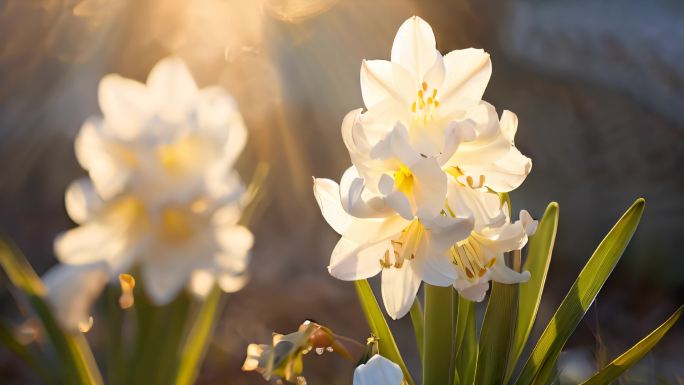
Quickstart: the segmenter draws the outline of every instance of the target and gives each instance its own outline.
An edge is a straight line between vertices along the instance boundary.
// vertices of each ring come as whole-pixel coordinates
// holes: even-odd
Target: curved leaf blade
[[[424,359],[423,349],[424,333],[424,316],[422,307],[417,296],[410,310],[410,316],[415,336],[418,351],[421,362],[422,363]]]
[[[14,247],[4,240],[0,238],[0,263],[11,283],[19,289],[26,295],[33,310],[41,321],[48,337],[55,349],[62,365],[62,373],[67,383],[87,385],[98,384],[104,384],[92,354],[85,339],[82,335],[72,335],[63,331],[54,317],[48,304],[44,299],[46,289],[38,276],[23,255]]]
[[[379,353],[399,365],[404,373],[404,379],[411,385],[415,384],[402,358],[395,341],[371,288],[367,280],[358,280],[354,281],[358,297],[370,328],[373,333],[379,340]]]
[[[536,231],[530,238],[527,256],[523,269],[529,271],[531,276],[529,281],[519,285],[519,295],[517,324],[509,359],[505,383],[510,378],[520,357],[531,332],[537,315],[550,263],[558,226],[559,214],[559,206],[555,201],[548,205]]]
[[[667,333],[679,319],[684,311],[684,306],[681,306],[678,310],[669,317],[666,321],[644,338],[589,379],[581,385],[594,385],[607,384],[618,378],[621,374],[632,366],[651,350]]]
[[[219,287],[215,286],[207,297],[202,303],[181,349],[179,363],[174,385],[192,385],[195,381],[215,328],[218,317],[223,306],[221,291]]]
[[[458,295],[458,307],[456,325],[455,348],[456,353],[455,362],[455,367],[454,384],[465,385],[472,385],[475,379],[478,351],[478,343],[476,333],[476,304]]]
[[[490,296],[483,321],[479,342],[479,350],[475,383],[479,385],[498,385],[503,383],[516,323],[515,319],[518,299],[518,285],[512,285],[493,282]]]
[[[583,317],[625,250],[636,229],[644,209],[645,200],[641,198],[635,201],[601,242],[579,275],[539,339],[516,382],[519,385],[526,385],[531,384],[543,366],[547,365],[547,361],[557,356]]]

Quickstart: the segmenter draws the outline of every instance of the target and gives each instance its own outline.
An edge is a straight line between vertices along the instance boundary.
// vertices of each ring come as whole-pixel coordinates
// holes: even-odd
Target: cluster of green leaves
[[[559,208],[555,202],[547,207],[536,232],[530,239],[527,257],[523,268],[531,273],[531,281],[518,285],[493,283],[479,335],[477,333],[475,304],[460,297],[454,289],[425,285],[423,307],[417,299],[410,312],[423,368],[423,385],[501,385],[531,385],[552,384],[557,379],[556,364],[562,349],[584,316],[623,253],[637,227],[644,209],[645,201],[639,198],[619,220],[604,238],[586,264],[532,349],[526,361],[520,360],[535,322],[552,254],[558,224]],[[416,383],[408,371],[385,319],[366,280],[356,282],[357,292],[372,332],[379,337],[379,353],[399,364],[409,385]],[[585,384],[609,384],[651,350],[679,319],[684,310],[681,306],[677,311],[655,330],[624,353],[592,376]]]
[[[182,295],[166,306],[156,307],[151,304],[138,284],[135,291],[135,307],[130,313],[136,324],[136,332],[131,341],[127,341],[122,328],[125,314],[118,304],[119,288],[109,287],[103,301],[105,317],[96,326],[102,325],[106,327],[107,349],[106,371],[108,384],[130,384],[191,385],[196,377],[223,302],[220,290],[216,286],[205,301],[193,301],[186,295]],[[6,241],[0,241],[0,263],[12,287],[16,289],[19,301],[28,303],[31,317],[38,318],[41,326],[39,333],[46,337],[44,342],[24,343],[17,337],[16,327],[5,320],[0,320],[0,343],[23,359],[47,384],[90,385],[101,385],[105,382],[88,343],[84,335],[67,332],[60,326],[45,298],[46,290],[41,280],[21,253]]]

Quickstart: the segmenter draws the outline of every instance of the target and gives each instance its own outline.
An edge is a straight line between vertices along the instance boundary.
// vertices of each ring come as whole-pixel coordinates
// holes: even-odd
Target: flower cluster
[[[74,181],[66,192],[66,210],[79,226],[62,234],[55,240],[55,252],[61,264],[45,276],[50,298],[67,327],[73,328],[87,320],[89,305],[108,281],[116,281],[121,273],[136,271],[141,275],[144,290],[156,305],[168,304],[187,285],[195,295],[205,296],[215,284],[227,292],[239,290],[246,282],[246,267],[253,238],[251,232],[239,223],[246,198],[245,189],[233,166],[247,139],[247,132],[233,98],[221,87],[198,88],[189,70],[180,58],[170,57],[159,62],[152,70],[145,84],[116,75],[107,75],[100,82],[98,99],[103,116],[91,117],[82,127],[75,144],[77,160],[88,173],[88,177]],[[69,292],[91,293],[79,297],[75,305]]]
[[[314,179],[314,192],[324,218],[341,237],[332,253],[329,271],[335,278],[358,281],[382,273],[382,298],[389,315],[396,319],[408,313],[422,281],[439,287],[452,285],[467,299],[479,301],[483,299],[491,280],[506,283],[524,282],[529,278],[529,273],[516,271],[505,264],[505,253],[522,248],[537,225],[526,211],[520,211],[520,220],[513,222],[507,204],[501,204],[500,195],[518,187],[530,172],[532,162],[513,145],[518,122],[514,113],[505,110],[500,117],[492,105],[481,100],[492,71],[490,57],[484,50],[473,49],[455,50],[443,56],[436,48],[435,36],[429,24],[415,16],[403,23],[396,35],[391,52],[391,60],[365,60],[361,67],[361,92],[366,109],[353,110],[342,120],[342,136],[353,165],[345,171],[339,184],[329,179]]]

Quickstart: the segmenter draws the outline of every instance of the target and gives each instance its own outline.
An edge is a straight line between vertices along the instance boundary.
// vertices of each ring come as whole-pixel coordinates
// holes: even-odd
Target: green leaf
[[[136,315],[138,319],[134,352],[127,371],[129,384],[152,385],[168,384],[172,382],[175,374],[174,368],[179,364],[181,358],[178,354],[182,337],[189,311],[190,301],[187,294],[183,292],[170,303],[162,306],[155,306],[144,293],[143,284],[137,283],[134,290]],[[170,370],[150,370],[150,368],[161,368],[162,366]]]
[[[192,325],[186,337],[180,353],[181,360],[179,364],[175,380],[175,385],[192,385],[195,381],[215,328],[216,323],[224,304],[221,291],[218,286],[214,286],[207,298],[202,302]]]
[[[456,372],[454,376],[454,383],[462,385],[473,385],[475,378],[478,350],[478,344],[476,334],[476,304],[460,296],[458,297],[458,308],[456,324],[455,343],[455,351],[457,352],[455,360]]]
[[[451,286],[441,287],[425,284],[424,288],[425,302],[425,314],[423,376],[423,385],[441,385],[453,383],[453,369],[451,365],[452,345],[454,336],[452,314],[452,309],[454,290]]]
[[[26,295],[33,310],[41,321],[47,336],[54,347],[60,362],[61,377],[65,383],[86,385],[103,384],[103,380],[85,339],[81,334],[73,335],[63,331],[54,317],[49,306],[44,299],[46,290],[42,282],[23,255],[6,241],[0,239],[0,262],[11,283]]]
[[[605,237],[580,273],[573,285],[539,339],[523,369],[516,383],[520,385],[530,385],[542,367],[557,356],[581,320],[620,258],[636,229],[644,209],[645,202],[641,197],[632,205]]]
[[[367,280],[358,280],[354,281],[358,297],[370,328],[373,334],[379,338],[379,353],[383,356],[399,365],[403,371],[405,380],[410,385],[415,385],[414,381],[410,375],[398,349],[396,343],[379,306],[371,288]]]
[[[410,310],[410,315],[413,327],[418,351],[421,362],[423,362],[424,356],[423,352],[424,336],[424,318],[423,309],[417,296]]]
[[[536,318],[551,258],[557,230],[559,213],[559,205],[553,201],[548,206],[534,235],[530,237],[526,261],[523,267],[523,271],[529,271],[531,275],[529,282],[519,284],[519,295],[517,323],[504,383],[510,378],[528,339]]]
[[[493,282],[491,292],[480,335],[478,360],[475,382],[479,385],[499,385],[504,383],[508,358],[513,339],[518,298],[518,285],[512,285]]]
[[[609,384],[637,362],[653,348],[667,333],[679,319],[684,311],[683,305],[662,324],[648,335],[589,379],[582,385],[592,385]]]

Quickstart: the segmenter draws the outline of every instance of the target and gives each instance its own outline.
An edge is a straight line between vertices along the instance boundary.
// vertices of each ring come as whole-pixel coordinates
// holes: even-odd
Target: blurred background
[[[363,106],[358,81],[362,58],[389,58],[393,36],[400,24],[411,15],[420,15],[433,26],[440,51],[481,46],[492,54],[493,74],[484,99],[519,116],[517,146],[534,161],[532,172],[524,185],[512,194],[515,210],[525,208],[538,218],[551,200],[560,202],[560,229],[539,320],[544,325],[596,245],[633,200],[643,195],[647,201],[646,213],[630,247],[561,358],[561,376],[567,384],[577,383],[594,371],[596,364],[615,357],[664,320],[684,299],[684,4],[679,0],[535,0],[452,1],[384,0],[0,0],[0,232],[14,239],[40,274],[56,263],[51,249],[54,235],[72,226],[64,210],[63,193],[69,182],[84,174],[74,158],[73,140],[85,118],[99,112],[96,98],[98,79],[112,71],[142,81],[156,61],[173,52],[186,60],[200,86],[219,84],[235,95],[250,132],[250,141],[237,167],[247,181],[259,160],[271,164],[268,193],[253,228],[257,238],[248,287],[230,297],[198,384],[265,384],[258,374],[239,371],[248,342],[269,342],[271,330],[289,334],[307,317],[363,342],[368,332],[352,285],[329,277],[325,269],[337,236],[324,222],[311,192],[311,176],[338,179],[350,162],[338,130],[345,112]],[[623,378],[624,384],[684,383],[684,329],[678,324],[656,349]],[[304,361],[309,384],[350,384],[353,365],[333,355],[310,356]],[[28,368],[0,348],[0,382],[4,384],[38,384]],[[408,318],[392,324],[411,366],[417,369],[417,356]],[[21,319],[5,284],[0,289],[0,312]],[[96,324],[88,336],[96,347],[101,337]]]

